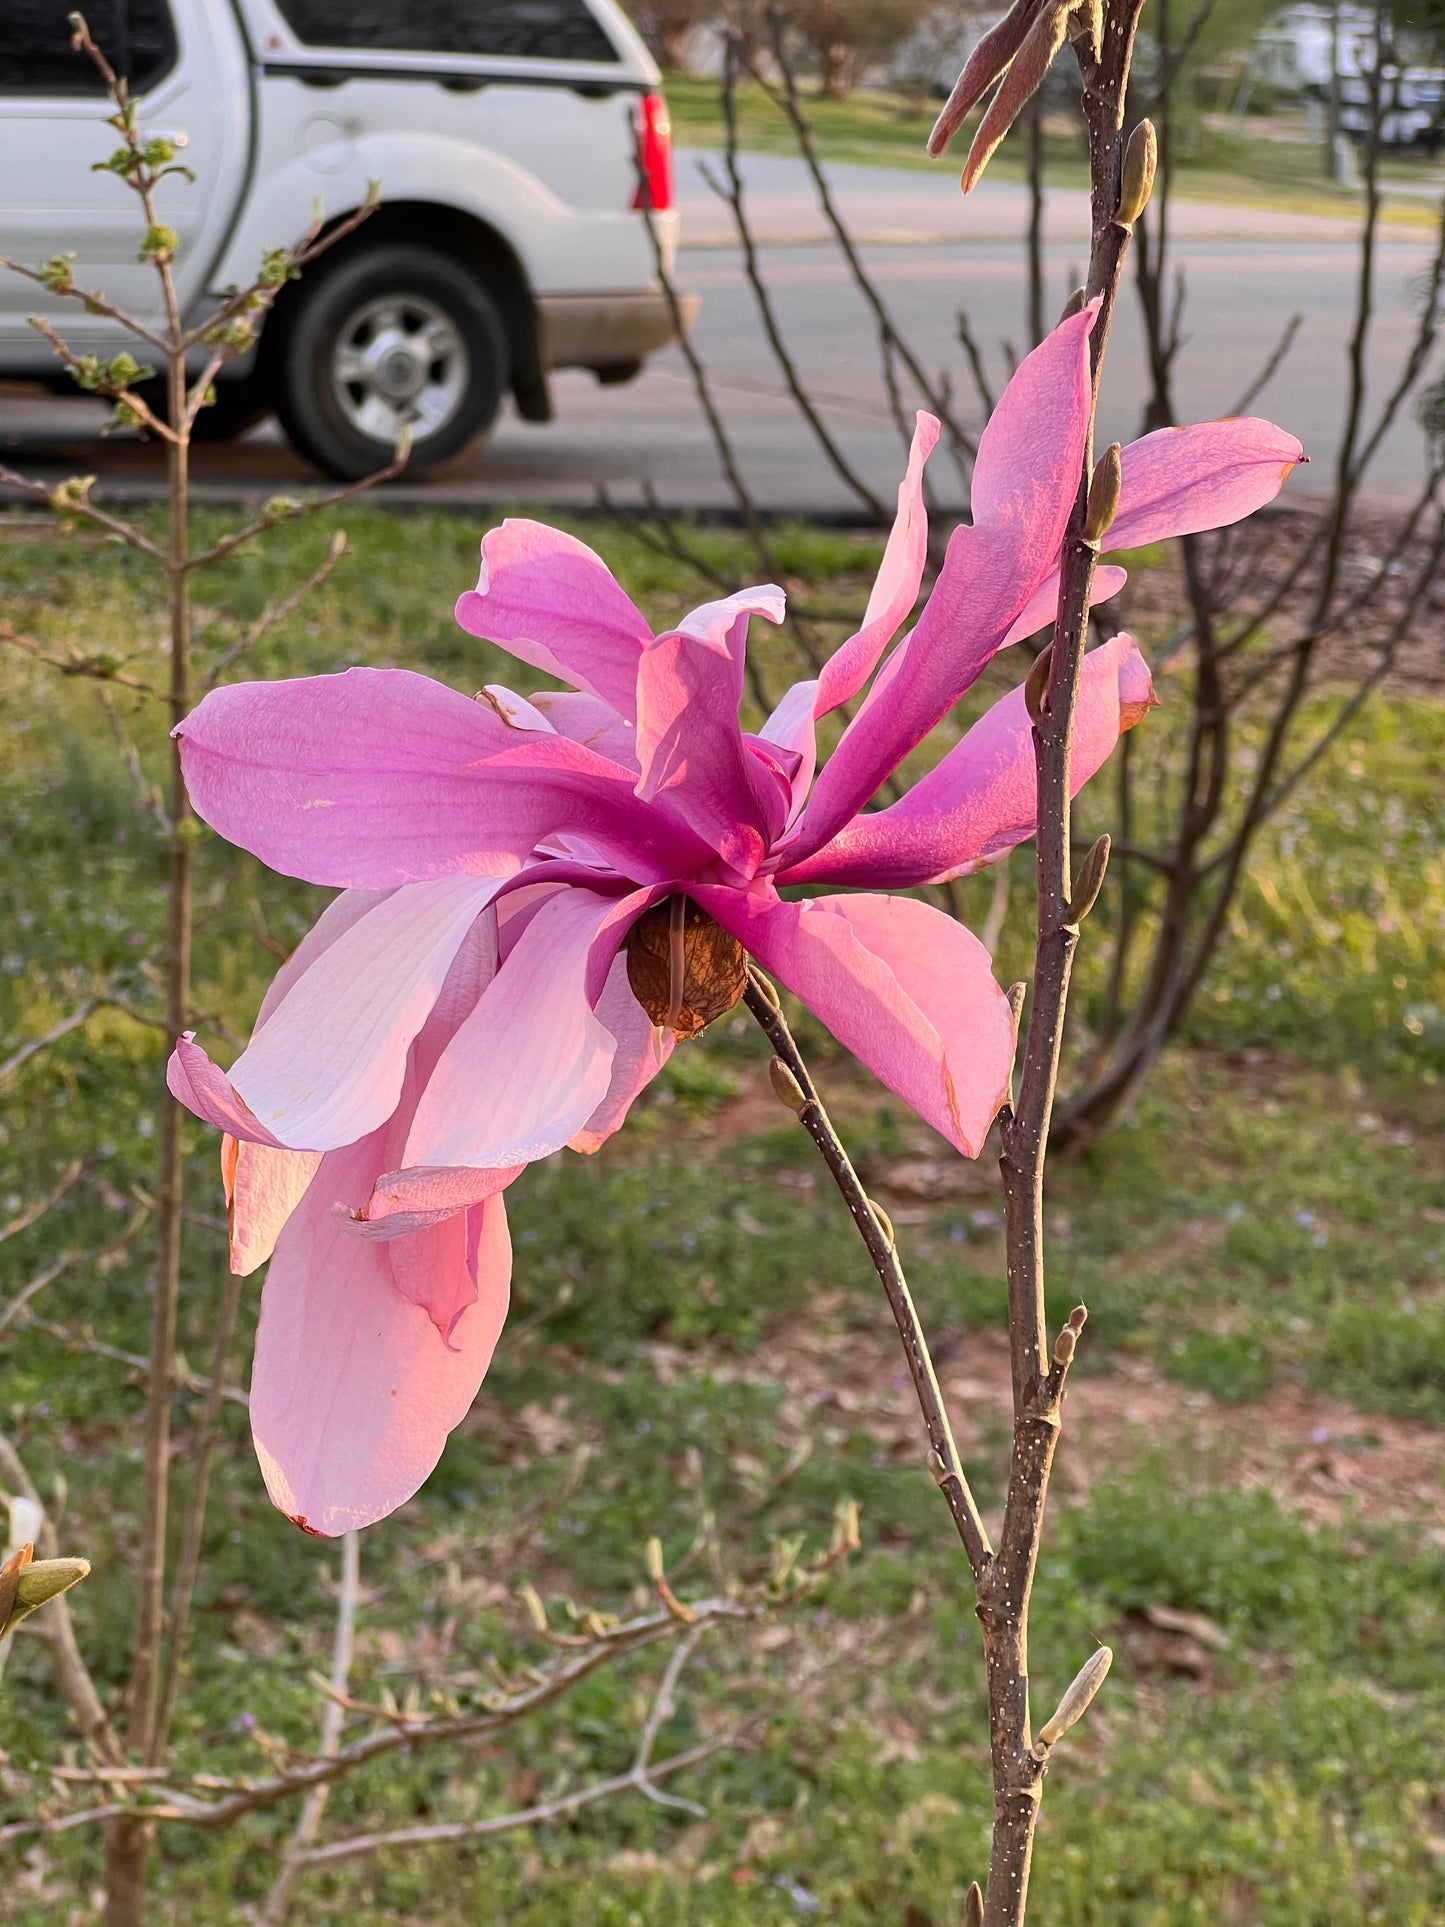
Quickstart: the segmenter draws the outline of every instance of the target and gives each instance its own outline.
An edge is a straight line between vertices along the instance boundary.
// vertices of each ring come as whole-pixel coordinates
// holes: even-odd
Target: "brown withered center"
[[[674,1012],[672,899],[667,899],[647,911],[632,926],[626,941],[628,982],[634,994],[655,1025],[671,1028],[679,1039],[691,1039],[738,1004],[746,987],[746,958],[741,944],[691,901],[686,901],[681,934],[683,965],[680,1002]]]

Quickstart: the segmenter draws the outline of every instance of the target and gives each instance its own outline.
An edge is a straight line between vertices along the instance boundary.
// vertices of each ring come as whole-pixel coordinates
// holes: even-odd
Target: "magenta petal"
[[[321,1162],[322,1154],[274,1149],[258,1143],[239,1141],[228,1134],[222,1141],[222,1170],[227,1203],[231,1272],[248,1276],[270,1257],[278,1235],[306,1191]]]
[[[631,1104],[668,1060],[676,1042],[671,1032],[665,1032],[659,1044],[658,1032],[632,992],[627,976],[626,957],[619,954],[612,964],[595,1012],[598,1020],[613,1037],[617,1048],[612,1061],[611,1080],[603,1099],[580,1130],[569,1141],[570,1149],[592,1154],[624,1124]]]
[[[501,1167],[529,1163],[560,1148],[585,1125],[609,1090],[616,1041],[593,1011],[624,931],[652,898],[650,891],[609,899],[587,889],[563,888],[545,900],[532,916],[494,978],[442,1054],[421,1095],[401,1163],[406,1166]]]
[[[936,418],[919,410],[905,476],[899,487],[897,512],[859,632],[839,647],[820,672],[814,716],[823,716],[855,696],[873,672],[885,647],[911,612],[918,595],[927,554],[928,517],[922,497],[923,468],[939,438],[940,424]]]
[[[1059,587],[1059,571],[1055,570],[1048,575],[1032,597],[1021,615],[1016,619],[1005,638],[1002,646],[1007,647],[1054,625],[1056,619]],[[1127,570],[1114,565],[1097,565],[1094,572],[1089,605],[1095,607],[1113,598],[1127,582]]]
[[[499,880],[459,875],[401,887],[372,908],[329,946],[271,1010],[230,1072],[232,1087],[266,1129],[293,1148],[329,1150],[367,1135],[395,1111],[411,1044],[426,1022],[462,943],[499,888]]]
[[[635,719],[634,694],[638,658],[653,634],[644,617],[623,591],[601,558],[576,538],[534,521],[509,519],[483,537],[478,589],[461,595],[455,615],[463,629],[497,643],[523,661],[598,698],[629,721]]]
[[[1034,833],[1036,821],[1036,769],[1031,727],[1021,685],[996,703],[932,771],[888,809],[860,815],[825,848],[776,879],[784,884],[823,883],[866,889],[904,889],[976,871]],[[1075,795],[1106,761],[1123,731],[1134,725],[1154,702],[1149,670],[1131,637],[1121,634],[1084,657],[1071,753],[1071,789]]]
[[[914,630],[886,659],[868,696],[822,771],[794,833],[794,861],[822,846],[853,818],[889,775],[969,687],[1010,634],[1046,577],[1053,571],[1078,486],[1090,403],[1089,337],[1097,309],[1092,305],[1057,328],[1019,365],[982,435],[973,483],[974,525],[953,532],[938,579]]]
[[[1234,418],[1157,431],[1123,448],[1120,505],[1104,543],[1112,551],[1233,524],[1273,500],[1296,466],[1306,459],[1300,441],[1269,422],[1258,418]]]
[[[756,612],[780,621],[783,607],[782,591],[767,588],[749,591],[694,612],[679,629],[661,637],[643,653],[637,680],[637,795],[646,803],[663,796],[694,832],[744,876],[752,875],[770,839],[783,828],[786,804],[775,779],[746,749],[738,720],[748,617]]]
[[[416,1235],[402,1274],[415,1289],[426,1276],[428,1302],[454,1322],[448,1344],[429,1311],[403,1294],[393,1262],[394,1247],[353,1238],[331,1200],[368,1194],[388,1134],[379,1134],[329,1155],[279,1238],[263,1291],[251,1390],[251,1419],[256,1449],[272,1502],[309,1532],[332,1536],[376,1522],[412,1496],[434,1468],[450,1432],[468,1411],[489,1363],[507,1311],[511,1258],[503,1199],[489,1201],[478,1229],[463,1214]]]
[[[285,873],[323,884],[380,888],[453,874],[500,876],[515,872],[544,836],[566,828],[588,833],[625,866],[651,878],[685,873],[706,848],[633,796],[634,774],[564,737],[515,728],[488,702],[473,701],[412,671],[355,669],[336,676],[229,686],[211,692],[177,731],[188,789],[199,815],[223,836]]]
[[[974,936],[953,919],[914,898],[842,895],[789,904],[760,888],[746,894],[708,888],[692,892],[698,902],[737,936],[753,956],[814,1012],[840,1042],[911,1108],[967,1156],[977,1156],[1008,1089],[1015,1041],[1012,1012],[991,971],[988,954]]]
[[[536,692],[530,700],[558,733],[635,773],[637,769],[636,726],[599,699],[583,692],[567,690]]]

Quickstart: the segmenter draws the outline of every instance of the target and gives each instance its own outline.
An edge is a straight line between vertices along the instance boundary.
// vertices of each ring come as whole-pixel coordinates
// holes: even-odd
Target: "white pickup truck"
[[[626,381],[672,333],[642,206],[647,198],[667,259],[676,247],[668,124],[654,63],[614,0],[90,0],[84,11],[95,39],[129,83],[148,130],[181,139],[195,185],[174,178],[161,187],[160,218],[177,230],[180,295],[190,314],[253,276],[264,250],[299,241],[320,201],[328,224],[345,219],[379,182],[380,205],[361,227],[282,293],[257,345],[230,367],[204,420],[211,435],[234,433],[273,409],[297,450],[334,476],[357,477],[386,463],[403,421],[412,427],[413,468],[441,463],[489,427],[508,389],[524,419],[550,420],[549,370],[591,368],[602,382]],[[68,0],[0,0],[0,252],[30,263],[73,251],[76,281],[146,315],[155,309],[155,275],[138,260],[134,199],[92,166],[115,145],[92,64],[69,49]],[[78,350],[114,354],[122,343],[113,324],[15,276],[0,275],[0,379],[53,380],[56,362],[26,317],[48,312]]]

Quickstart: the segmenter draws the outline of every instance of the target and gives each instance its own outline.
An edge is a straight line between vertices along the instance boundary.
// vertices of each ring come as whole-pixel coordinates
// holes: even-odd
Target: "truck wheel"
[[[299,452],[338,479],[358,479],[388,465],[404,424],[412,433],[411,471],[443,463],[492,425],[509,377],[507,339],[497,307],[483,284],[452,257],[428,247],[397,244],[349,253],[299,289],[285,329],[276,384],[276,409],[286,433]]]

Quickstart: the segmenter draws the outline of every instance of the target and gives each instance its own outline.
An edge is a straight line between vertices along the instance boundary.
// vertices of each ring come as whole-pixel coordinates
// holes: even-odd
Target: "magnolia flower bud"
[[[1105,833],[1090,847],[1075,883],[1068,907],[1068,922],[1077,925],[1085,919],[1094,905],[1104,880],[1111,847],[1111,838]]]
[[[29,1614],[86,1577],[91,1569],[88,1561],[76,1558],[33,1560],[33,1545],[27,1543],[0,1566],[0,1638],[5,1637]]]
[[[1087,290],[1084,286],[1079,286],[1068,296],[1060,315],[1060,326],[1064,322],[1083,311],[1088,299]]]
[[[1030,668],[1025,684],[1025,698],[1026,710],[1032,722],[1037,723],[1041,718],[1049,676],[1053,643],[1049,643],[1042,650]]]
[[[1046,1748],[1052,1746],[1081,1718],[1104,1681],[1112,1662],[1112,1649],[1102,1645],[1086,1662],[1065,1692],[1055,1713],[1039,1732],[1039,1744]]]
[[[1131,227],[1145,210],[1150,198],[1156,170],[1158,149],[1156,131],[1151,121],[1146,118],[1138,123],[1132,133],[1123,159],[1119,205],[1115,218],[1120,226]]]
[[[973,1881],[970,1885],[965,1899],[963,1915],[963,1927],[982,1927],[984,1915],[984,1904],[982,1891],[977,1881]]]
[[[1085,541],[1095,545],[1100,543],[1115,518],[1120,500],[1122,481],[1121,448],[1117,442],[1108,447],[1095,466],[1089,485],[1083,534]]]
[[[795,1075],[782,1059],[776,1056],[771,1059],[769,1070],[770,1081],[775,1094],[784,1105],[800,1118],[806,1108],[808,1101]]]

